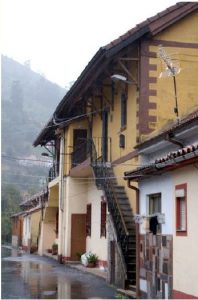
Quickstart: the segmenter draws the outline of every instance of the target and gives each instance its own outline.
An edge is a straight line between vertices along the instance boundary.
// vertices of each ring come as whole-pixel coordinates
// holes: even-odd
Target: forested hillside
[[[2,157],[2,172],[1,176],[2,188],[2,238],[4,239],[10,235],[10,213],[18,211],[18,205],[24,195],[31,194],[40,190],[46,183],[45,177],[48,175],[48,164],[43,163],[44,158],[41,155],[41,149],[31,146],[34,140],[52,114],[55,108],[64,95],[66,90],[51,82],[41,75],[31,70],[29,62],[23,65],[7,57],[1,56],[1,103],[1,120],[2,145],[1,149]]]

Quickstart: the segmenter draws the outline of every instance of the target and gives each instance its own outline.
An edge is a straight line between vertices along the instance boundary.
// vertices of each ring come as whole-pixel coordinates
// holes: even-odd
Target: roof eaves
[[[131,36],[131,34],[126,38],[124,40],[122,36],[117,39],[117,40],[112,42],[112,43],[107,45],[106,48],[106,57],[108,57],[108,58],[114,55],[121,50],[126,47],[130,44],[136,41],[142,37],[144,35],[150,32],[148,26],[144,26],[139,29],[137,26],[137,28]]]
[[[173,124],[167,129],[162,132],[161,132],[145,141],[136,145],[134,148],[140,150],[145,148],[149,145],[157,142],[160,141],[166,137],[168,133],[176,132],[182,130],[183,130],[183,128],[191,125],[192,124],[197,124],[198,120],[198,110],[195,111],[187,116],[181,120],[179,124]]]
[[[35,147],[39,145],[44,145],[52,139],[54,135],[56,127],[53,122],[53,118],[52,116],[45,126],[40,132],[35,140],[34,139],[33,146]]]
[[[162,31],[166,28],[170,26],[179,20],[197,9],[198,9],[198,3],[194,2],[185,2],[183,3],[179,3],[174,6],[173,6],[158,14],[156,20],[152,20],[149,25],[149,28],[152,35],[155,35]]]
[[[101,60],[105,52],[106,51],[104,47],[101,47],[96,53],[87,65],[75,82],[67,93],[63,98],[56,108],[55,113],[58,115],[64,108],[70,104],[71,100],[75,100],[72,98],[75,97],[78,91],[82,85],[87,79],[90,73],[95,66],[96,63],[100,60]]]
[[[144,178],[145,176],[149,176],[157,174],[161,174],[164,172],[172,170],[178,167],[181,163],[184,164],[191,164],[198,160],[198,144],[196,145],[189,145],[183,148],[176,151],[170,152],[167,156],[156,159],[154,163],[138,168],[136,170],[124,172],[124,179],[127,180],[138,180]]]

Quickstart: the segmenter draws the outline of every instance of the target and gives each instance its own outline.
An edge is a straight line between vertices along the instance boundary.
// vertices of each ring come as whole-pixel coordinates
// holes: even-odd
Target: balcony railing
[[[86,160],[89,156],[89,140],[86,139],[86,140],[81,141],[72,153],[71,156],[71,158],[72,168],[76,166]]]
[[[48,182],[52,181],[54,179],[59,176],[59,162],[55,163],[53,163],[53,165],[49,170],[48,178]]]
[[[92,157],[93,155],[95,156],[96,154],[97,158],[99,158],[103,156],[103,148],[104,142],[103,144],[104,139],[101,137],[95,137],[88,139],[82,141],[71,154],[71,160],[72,168],[83,162],[87,159]],[[106,149],[107,153],[106,157],[108,161],[111,161],[111,138],[108,138],[106,142]],[[94,149],[93,147],[94,144]],[[94,151],[94,155],[93,153]]]

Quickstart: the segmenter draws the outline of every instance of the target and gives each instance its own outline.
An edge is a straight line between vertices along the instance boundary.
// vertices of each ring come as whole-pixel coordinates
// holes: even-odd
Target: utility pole
[[[166,68],[165,71],[161,72],[160,76],[158,77],[169,77],[169,76],[173,77],[174,93],[175,102],[174,113],[175,113],[177,118],[177,122],[179,123],[179,114],[178,103],[177,90],[176,79],[176,75],[179,74],[180,70],[181,70],[178,65],[174,65],[171,59],[166,52],[164,48],[160,44],[158,52],[158,56],[162,59],[164,63]]]

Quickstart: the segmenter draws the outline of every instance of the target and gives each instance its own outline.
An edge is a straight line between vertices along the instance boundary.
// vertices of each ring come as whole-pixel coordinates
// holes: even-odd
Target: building
[[[32,253],[38,250],[38,246],[39,240],[41,233],[41,226],[45,205],[46,200],[47,202],[48,196],[48,192],[46,191],[42,191],[32,196],[28,197],[20,204],[22,211],[21,215],[23,220],[22,239],[22,246],[23,250],[28,251]]]
[[[123,177],[123,173],[131,170],[139,164],[138,151],[134,148],[136,144],[144,141],[154,130],[158,131],[168,122],[175,120],[179,121],[181,117],[198,106],[197,94],[198,90],[197,79],[198,31],[198,2],[183,2],[175,5],[138,25],[116,40],[99,49],[68,92],[59,104],[49,121],[34,141],[34,146],[44,146],[54,158],[54,165],[50,171],[49,196],[47,210],[51,211],[54,224],[58,224],[57,231],[50,240],[50,234],[45,234],[45,229],[43,225],[40,251],[42,255],[55,238],[58,244],[59,261],[76,260],[81,253],[88,251],[96,253],[99,258],[99,265],[104,268],[108,267],[108,281],[120,287],[134,289],[138,298],[138,290],[139,277],[136,256],[138,250],[136,240],[137,227],[132,216],[138,209],[136,199],[137,188],[130,189]],[[46,226],[46,230],[50,232],[50,226]],[[43,221],[44,226],[45,220],[46,214]]]
[[[140,225],[139,248],[139,263],[140,285],[141,297],[146,298],[170,298],[189,299],[198,297],[198,289],[196,284],[198,276],[198,263],[197,259],[198,245],[197,229],[198,223],[197,213],[198,209],[197,196],[198,189],[197,185],[198,179],[198,110],[177,124],[142,143],[137,146],[140,157],[140,161],[143,166],[131,172],[124,172],[129,186],[138,181],[139,191],[139,213],[136,219]]]
[[[22,212],[18,212],[20,213],[13,214],[11,217],[12,231],[12,242],[11,242],[13,247],[16,248],[20,247],[22,246],[23,228],[23,219]]]

